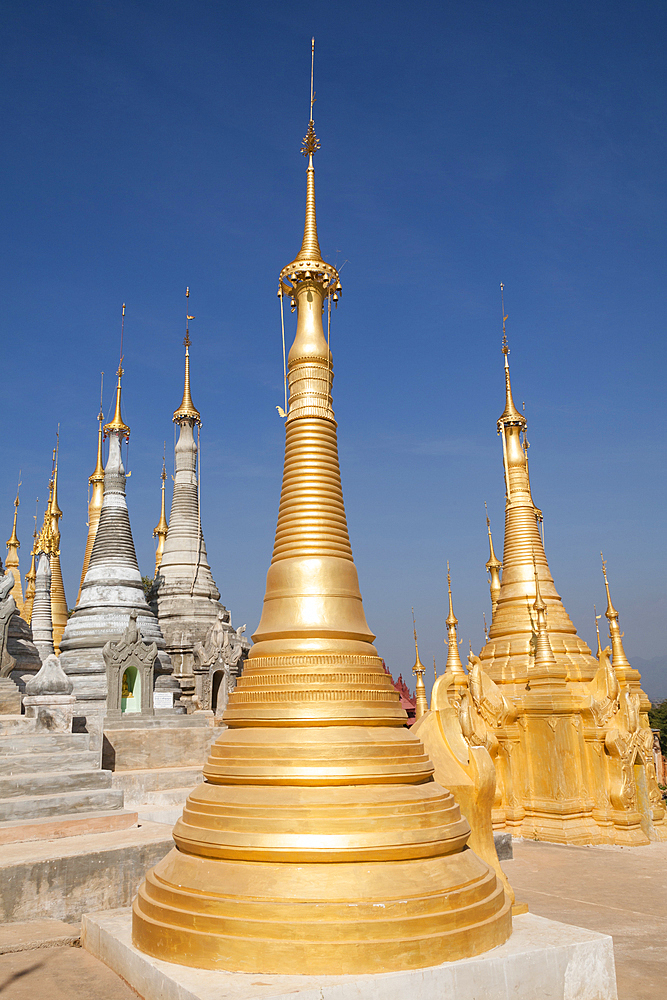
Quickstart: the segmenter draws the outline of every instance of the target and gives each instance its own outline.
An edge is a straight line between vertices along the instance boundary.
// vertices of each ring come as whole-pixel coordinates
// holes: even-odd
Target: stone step
[[[39,843],[12,843],[0,850],[0,923],[34,920],[43,917],[71,922],[80,920],[83,912],[128,907],[147,871],[174,847],[170,828],[152,823],[131,829],[66,837],[57,841],[45,840]]]
[[[0,801],[12,798],[35,796],[93,789],[104,789],[111,788],[111,771],[91,770],[70,771],[56,773],[50,772],[35,772],[9,776],[0,776]],[[33,758],[33,768],[35,762]]]
[[[40,772],[68,772],[100,769],[100,756],[99,751],[82,750],[71,752],[61,752],[51,755],[41,754],[36,765],[35,755],[31,753],[21,754],[5,754],[0,751],[0,776],[20,775],[34,773],[37,766]]]
[[[90,789],[32,796],[22,796],[0,800],[0,822],[23,820],[100,810],[105,812],[123,808],[123,792],[110,788]]]
[[[113,772],[112,783],[113,788],[121,788],[125,794],[126,803],[148,801],[147,797],[148,793],[165,789],[186,788],[192,789],[203,782],[202,767],[169,767],[154,769],[142,769]]]
[[[0,737],[9,734],[27,734],[35,731],[37,719],[28,718],[23,715],[0,715]]]
[[[0,823],[0,845],[22,844],[30,842],[59,840],[87,836],[91,834],[99,835],[117,831],[123,831],[138,826],[138,812],[125,810],[114,810],[109,812],[82,813],[22,821],[20,820]]]
[[[29,733],[31,734],[18,735],[14,734],[0,735],[0,758],[6,754],[49,753],[56,751],[81,750],[87,750],[89,746],[89,733],[62,733],[58,734],[41,732]]]
[[[141,805],[136,806],[140,822],[145,823],[155,823],[164,824],[167,828],[171,829],[182,816],[183,810],[182,805],[162,808],[147,805],[141,806]]]

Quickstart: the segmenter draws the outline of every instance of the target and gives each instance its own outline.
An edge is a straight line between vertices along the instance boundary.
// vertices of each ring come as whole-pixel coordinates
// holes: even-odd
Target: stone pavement
[[[575,847],[523,840],[513,840],[514,860],[501,862],[519,901],[528,902],[531,913],[609,934],[613,936],[619,1000],[655,1000],[667,992],[667,843],[655,843],[642,847]]]
[[[611,934],[614,940],[619,1000],[654,1000],[664,994],[667,977],[667,843],[635,848],[598,848],[572,847],[529,841],[514,841],[514,860],[502,862],[519,900],[528,902],[532,913]],[[0,955],[0,995],[3,1000],[33,1000],[44,997],[54,1000],[136,1000],[136,992],[91,955],[77,947],[58,947],[54,946]],[[28,929],[24,926],[27,945],[34,949],[36,943],[30,943]],[[10,925],[5,925],[4,938]]]

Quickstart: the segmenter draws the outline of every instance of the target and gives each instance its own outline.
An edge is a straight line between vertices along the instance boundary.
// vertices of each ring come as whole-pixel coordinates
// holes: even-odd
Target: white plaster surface
[[[131,911],[127,909],[83,915],[81,945],[125,979],[145,1000],[583,1000],[617,1000],[612,937],[526,913],[514,918],[511,940],[481,956],[421,970],[362,976],[280,976],[197,970],[164,962],[142,954],[131,944]]]

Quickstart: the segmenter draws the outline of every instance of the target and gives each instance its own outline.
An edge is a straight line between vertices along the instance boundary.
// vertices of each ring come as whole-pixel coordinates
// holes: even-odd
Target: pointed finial
[[[89,478],[89,484],[102,483],[104,479],[103,450],[102,446],[104,434],[103,429],[104,414],[103,411],[103,384],[104,372],[101,372],[100,401],[100,410],[98,416],[98,436],[97,457],[95,470]]]
[[[535,602],[533,606],[536,611],[546,612],[546,606],[543,601],[539,587],[539,580],[536,562],[535,552],[533,548],[532,558],[534,569],[534,574],[536,593]]]
[[[186,289],[186,334],[183,342],[185,347],[185,365],[184,388],[183,398],[179,407],[173,414],[173,422],[178,422],[185,419],[191,420],[199,426],[201,426],[201,417],[192,400],[190,388],[190,370],[189,349],[191,341],[189,335],[189,322],[196,318],[188,313],[189,285]]]
[[[107,423],[103,428],[105,437],[111,432],[118,433],[121,439],[125,438],[129,441],[130,429],[123,421],[121,413],[121,381],[124,371],[122,366],[123,358],[124,321],[125,317],[125,302],[122,306],[121,337],[120,358],[117,372],[116,402],[114,416],[111,422]]]
[[[535,554],[533,549],[533,561],[536,595],[533,607],[536,613],[537,625],[535,644],[534,675],[529,678],[529,683],[550,683],[554,681],[564,685],[567,675],[566,669],[557,663],[549,638],[546,614],[546,606],[541,596]]]
[[[56,531],[58,521],[62,516],[62,511],[59,507],[58,500],[58,468],[59,446],[59,432],[60,424],[57,424],[56,447],[54,451],[53,482],[53,490],[50,507],[52,516],[56,519]]]
[[[448,646],[448,651],[445,671],[452,673],[456,676],[461,679],[465,677],[465,672],[460,657],[457,630],[458,620],[454,614],[451,584],[451,578],[449,562],[447,560],[447,572],[449,613],[445,623],[447,630],[447,637],[446,642]]]
[[[437,680],[438,675],[437,674],[436,659],[434,655],[433,657],[433,662],[434,680]]]
[[[415,719],[419,719],[424,713],[428,711],[428,703],[424,683],[424,679],[425,669],[420,660],[418,646],[414,608],[412,608],[413,628],[416,655],[416,659],[412,671],[416,676],[415,699]]]
[[[502,562],[497,558],[494,550],[487,505],[485,500],[486,521],[489,544],[489,549],[490,555],[485,567],[490,576],[490,592],[492,607],[492,614],[495,612],[501,588],[501,579],[500,572],[502,569]]]
[[[19,472],[16,497],[14,503],[15,509],[13,519],[13,527],[10,539],[6,543],[8,550],[12,548],[16,550],[20,549],[20,543],[17,536],[17,520],[18,508],[20,504],[19,496],[20,488],[22,484],[21,477],[21,470]]]
[[[519,424],[522,430],[525,430],[526,424],[526,420],[524,416],[518,412],[514,404],[512,395],[508,357],[510,352],[506,334],[505,322],[508,317],[504,312],[504,286],[502,281],[500,286],[501,292],[502,316],[503,328],[502,351],[504,358],[506,389],[506,405],[502,415],[498,420],[497,425],[499,434],[505,424]]]
[[[488,627],[486,619],[485,612],[483,612],[484,631],[485,637],[485,644],[488,640]]]
[[[607,609],[605,613],[609,623],[609,631],[612,647],[612,661],[615,670],[620,669],[632,669],[626,655],[622,641],[624,634],[620,629],[619,620],[619,615],[612,603],[606,569],[606,564],[601,551],[602,569],[604,578],[607,597]]]
[[[161,476],[161,512],[159,521],[153,532],[153,537],[158,537],[158,540],[155,559],[155,575],[157,575],[163,555],[165,542],[168,530],[168,523],[166,518],[165,505],[166,460],[166,440],[163,449],[163,466]]]
[[[602,615],[597,615],[596,605],[594,603],[594,613],[595,625],[597,637],[597,659],[600,660],[602,649],[601,644],[601,640],[598,622]]]

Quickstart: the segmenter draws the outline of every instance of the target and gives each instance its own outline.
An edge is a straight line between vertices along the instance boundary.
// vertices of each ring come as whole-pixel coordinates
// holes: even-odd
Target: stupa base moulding
[[[513,934],[506,943],[479,956],[424,969],[375,975],[324,976],[286,976],[199,970],[162,961],[139,952],[131,943],[131,913],[129,909],[83,915],[81,945],[130,984],[144,1000],[220,1000],[221,996],[238,1000],[360,1000],[405,1000],[406,996],[424,1000],[478,1000],[481,996],[498,1000],[584,1000],[618,1000],[611,936],[550,920],[528,913],[513,917]]]

